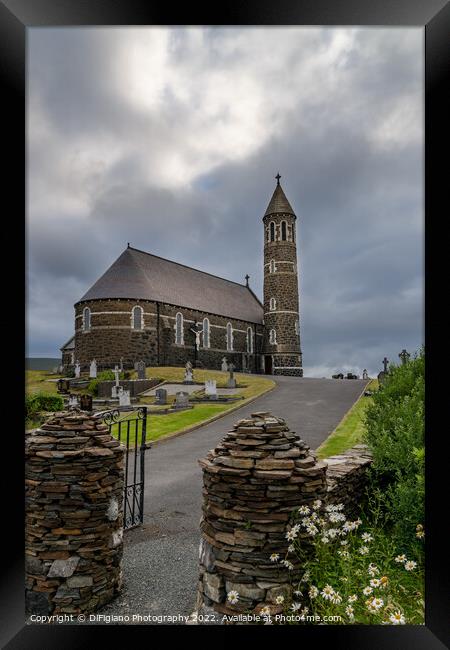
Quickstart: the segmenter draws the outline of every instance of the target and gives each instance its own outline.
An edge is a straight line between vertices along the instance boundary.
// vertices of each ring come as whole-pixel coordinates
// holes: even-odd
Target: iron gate
[[[147,415],[147,407],[143,406],[136,409],[119,408],[99,414],[108,427],[111,434],[126,447],[125,458],[124,505],[124,530],[129,529],[143,523],[144,507],[145,461],[145,451],[150,447],[146,441]]]

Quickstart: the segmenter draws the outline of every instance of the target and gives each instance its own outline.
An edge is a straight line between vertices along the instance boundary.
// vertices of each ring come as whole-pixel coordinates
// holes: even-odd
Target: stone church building
[[[121,362],[124,368],[133,368],[136,361],[143,359],[147,366],[185,365],[188,360],[195,365],[211,369],[220,369],[223,357],[239,371],[280,375],[303,375],[299,321],[296,216],[280,184],[280,176],[276,175],[277,184],[264,216],[264,295],[262,304],[249,286],[247,275],[245,284],[240,284],[128,246],[116,260],[75,305],[75,335],[61,348],[63,365],[67,371],[78,360],[82,370],[87,370],[94,357],[100,369],[113,367]]]

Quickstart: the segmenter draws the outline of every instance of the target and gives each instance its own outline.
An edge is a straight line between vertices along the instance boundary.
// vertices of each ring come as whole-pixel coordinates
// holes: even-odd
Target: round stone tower
[[[277,185],[263,218],[264,228],[264,337],[263,344],[264,366],[266,374],[303,376],[300,336],[297,263],[296,240],[296,216],[280,184],[280,175],[276,174]]]

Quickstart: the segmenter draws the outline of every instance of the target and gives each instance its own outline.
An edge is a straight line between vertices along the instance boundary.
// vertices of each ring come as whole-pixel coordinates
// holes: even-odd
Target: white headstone
[[[80,364],[78,360],[77,361],[75,365],[75,378],[80,378]]]
[[[222,359],[222,364],[221,368],[222,372],[227,372],[228,370],[228,364],[227,359],[228,358],[224,357]]]
[[[97,376],[97,364],[95,359],[93,359],[90,365],[90,372],[89,374],[90,378],[96,378]]]
[[[217,395],[216,380],[206,380],[205,383],[205,395],[210,395],[215,396]]]
[[[119,393],[119,406],[130,406],[131,404],[130,395],[130,391],[129,390],[125,390],[121,387],[120,386],[121,389]]]
[[[75,395],[70,395],[69,398],[68,403],[68,407],[70,408],[74,408],[78,407],[79,403],[78,402],[78,397]]]

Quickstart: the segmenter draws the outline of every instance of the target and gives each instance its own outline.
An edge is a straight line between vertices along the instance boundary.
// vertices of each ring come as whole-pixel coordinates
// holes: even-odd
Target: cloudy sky
[[[302,348],[306,376],[328,376],[337,370],[378,373],[383,356],[397,362],[400,349],[416,350],[423,341],[423,28],[222,28],[35,28],[28,30],[28,356],[59,356],[59,348],[73,333],[73,305],[130,243],[134,247],[243,283],[246,272],[256,293],[262,297],[262,217],[273,192],[276,172],[297,216]]]

